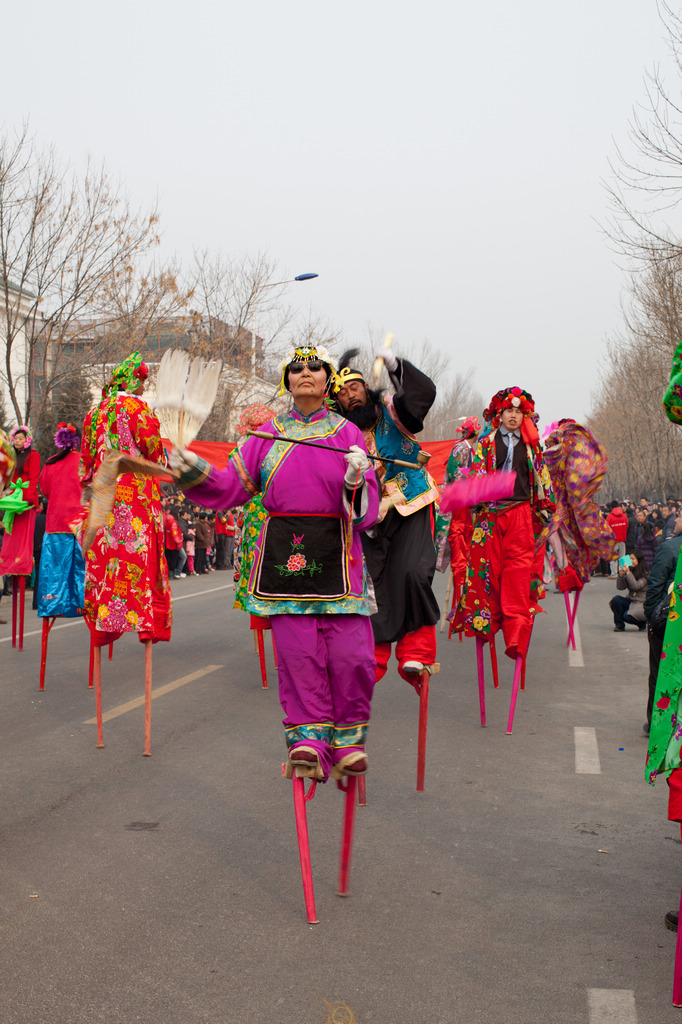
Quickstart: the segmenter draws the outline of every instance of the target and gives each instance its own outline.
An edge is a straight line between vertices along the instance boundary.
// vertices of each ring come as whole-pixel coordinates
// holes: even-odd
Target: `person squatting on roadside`
[[[627,597],[620,594],[614,595],[609,604],[614,616],[614,631],[624,631],[626,623],[636,625],[642,632],[646,627],[646,622],[644,610],[648,579],[648,570],[642,551],[636,550],[630,555],[624,557],[630,559],[630,565],[624,564],[619,564],[616,586],[619,591],[627,591]]]
[[[436,560],[434,537],[434,504],[439,492],[425,467],[411,469],[377,461],[375,468],[382,487],[382,499],[376,528],[363,534],[363,550],[375,593],[378,610],[371,616],[374,634],[377,682],[386,672],[393,642],[401,677],[412,684],[422,669],[436,661],[436,624],[439,618],[439,606],[432,589]],[[383,348],[376,355],[383,359],[396,394],[382,398],[382,393],[367,386],[362,373],[349,365],[358,350],[349,350],[342,358],[334,390],[338,409],[342,415],[362,431],[369,454],[415,462],[420,449],[414,435],[423,429],[424,420],[435,399],[436,387],[428,377],[405,359],[397,359],[390,349]]]
[[[537,602],[544,597],[543,570],[545,539],[555,506],[550,476],[544,462],[538,432],[533,418],[535,410],[532,396],[518,387],[502,389],[494,395],[483,415],[492,429],[480,437],[470,472],[475,475],[489,474],[502,470],[517,472],[512,498],[479,506],[474,509],[473,532],[464,590],[455,615],[455,629],[485,640],[502,628],[507,657],[526,656],[534,614],[540,610]]]
[[[317,447],[251,436],[233,453],[225,470],[218,470],[189,451],[173,449],[171,465],[179,474],[179,485],[206,508],[225,508],[245,503],[260,491],[267,516],[260,531],[248,581],[246,607],[253,614],[270,617],[278,658],[279,697],[285,714],[284,723],[289,756],[285,774],[320,779],[364,774],[367,769],[365,746],[375,674],[370,608],[359,533],[375,524],[379,504],[378,483],[368,460],[361,432],[352,424],[327,408],[325,400],[334,373],[327,350],[307,345],[292,350],[282,364],[280,395],[290,390],[294,403],[289,413],[274,417],[262,430],[300,441],[311,440]]]

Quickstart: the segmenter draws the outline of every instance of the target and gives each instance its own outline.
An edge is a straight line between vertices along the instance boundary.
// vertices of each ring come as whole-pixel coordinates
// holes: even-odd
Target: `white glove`
[[[170,466],[172,470],[181,475],[195,468],[197,464],[198,456],[194,453],[187,449],[173,447],[169,459]]]
[[[370,462],[366,454],[360,446],[351,444],[349,452],[344,456],[348,464],[344,479],[344,483],[347,488],[352,489],[363,482],[365,473],[370,467]]]
[[[376,350],[375,357],[383,359],[387,371],[392,372],[396,370],[398,365],[398,360],[390,348],[383,348],[383,347]]]

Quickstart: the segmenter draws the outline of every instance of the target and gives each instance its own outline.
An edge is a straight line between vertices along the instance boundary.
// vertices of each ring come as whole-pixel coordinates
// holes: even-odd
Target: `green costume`
[[[680,703],[682,682],[682,559],[678,559],[661,657],[653,706],[645,773],[647,781],[654,785],[657,774],[662,772],[667,776],[674,770],[682,767],[682,709]],[[662,401],[668,419],[677,424],[682,424],[682,340],[674,353],[670,382]]]

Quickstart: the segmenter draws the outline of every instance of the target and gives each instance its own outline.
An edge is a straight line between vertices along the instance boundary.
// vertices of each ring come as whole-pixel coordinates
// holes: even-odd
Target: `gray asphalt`
[[[367,807],[358,809],[350,899],[335,896],[343,798],[331,784],[320,788],[308,811],[319,926],[305,922],[290,785],[279,777],[284,750],[270,641],[266,635],[271,690],[263,691],[247,618],[230,606],[229,573],[177,581],[173,642],[154,648],[154,688],[214,665],[222,666],[153,701],[151,758],[144,758],[142,707],[104,723],[105,750],[96,750],[93,692],[87,688],[88,637],[82,622],[51,633],[45,693],[38,693],[40,636],[27,636],[23,653],[3,641],[11,627],[0,627],[1,774],[0,813],[0,1021],[4,1024],[289,1024],[325,1024],[328,1005],[347,1004],[358,1024],[601,1023],[588,1009],[592,989],[632,993],[638,1024],[680,1020],[671,1003],[675,936],[663,927],[664,912],[678,906],[682,874],[679,828],[666,820],[667,786],[644,783],[647,644],[644,634],[613,634],[607,603],[614,584],[597,578],[585,589],[579,617],[585,667],[569,667],[562,596],[550,594],[534,631],[525,692],[520,693],[513,736],[505,734],[513,664],[500,655],[501,687],[493,692],[488,664],[488,728],[479,728],[474,642],[440,639],[441,675],[432,681],[425,794],[416,794],[417,698],[392,667],[374,694]],[[104,666],[104,711],[143,694],[143,651],[135,638],[124,638]],[[596,729],[602,773],[576,774],[574,727]],[[26,631],[40,628],[29,610]]]

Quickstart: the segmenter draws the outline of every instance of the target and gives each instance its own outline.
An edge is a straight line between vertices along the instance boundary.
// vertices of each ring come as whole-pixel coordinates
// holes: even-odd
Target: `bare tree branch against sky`
[[[343,330],[342,345],[362,344],[369,328],[394,331],[396,351],[428,341],[449,356],[453,374],[476,366],[474,386],[486,399],[501,386],[518,383],[533,392],[542,420],[586,415],[603,339],[618,327],[623,276],[598,227],[608,213],[604,185],[616,144],[626,148],[632,108],[645,98],[645,71],[672,61],[654,0],[576,0],[568,7],[537,0],[459,4],[348,0],[343,6],[304,0],[293,8],[276,0],[219,5],[199,0],[189,8],[175,0],[123,0],[114,7],[66,0],[58,5],[38,0],[4,10],[0,117],[7,128],[29,118],[36,137],[75,165],[104,159],[139,204],[158,202],[164,229],[162,256],[189,264],[194,252],[206,249],[236,256],[263,251],[289,275],[314,270],[320,279],[289,296],[304,315],[319,316]]]

